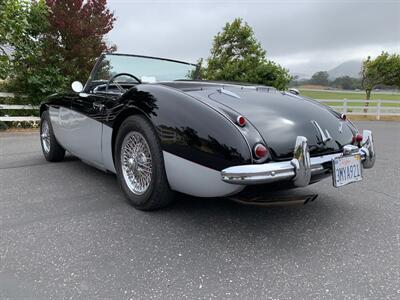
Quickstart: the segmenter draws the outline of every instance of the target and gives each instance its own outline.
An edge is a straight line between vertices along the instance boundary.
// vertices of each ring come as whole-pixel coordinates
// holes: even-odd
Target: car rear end
[[[361,135],[354,125],[343,115],[313,100],[290,94],[260,87],[242,87],[233,85],[218,87],[192,92],[193,95],[198,97],[217,108],[234,122],[242,132],[248,143],[253,155],[253,164],[232,166],[221,171],[221,179],[225,182],[233,184],[250,185],[264,185],[270,183],[287,183],[287,187],[303,187],[332,175],[333,185],[337,187],[362,180],[363,169],[373,168],[375,161],[375,152],[372,131],[364,130]]]

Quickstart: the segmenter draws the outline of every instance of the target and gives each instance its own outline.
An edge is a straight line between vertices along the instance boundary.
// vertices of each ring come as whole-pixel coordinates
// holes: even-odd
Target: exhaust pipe
[[[286,196],[272,195],[273,196],[264,195],[253,197],[233,196],[228,198],[238,203],[246,205],[250,205],[268,207],[291,206],[295,206],[304,205],[311,202],[315,201],[319,194],[311,194],[309,195],[289,195],[291,196],[285,195]]]

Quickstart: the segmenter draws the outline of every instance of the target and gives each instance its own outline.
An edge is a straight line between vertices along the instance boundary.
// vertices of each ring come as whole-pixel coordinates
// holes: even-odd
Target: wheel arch
[[[141,113],[147,117],[155,128],[163,150],[218,171],[233,165],[252,163],[252,152],[246,138],[240,130],[228,116],[206,102],[180,90],[159,84],[144,84],[131,89],[119,99],[117,106],[126,106],[118,113],[122,115],[116,125],[112,124],[116,134],[120,125],[127,116],[132,114]]]
[[[44,111],[48,110],[48,105],[46,103],[42,103],[40,106],[39,111],[39,117],[41,117]]]
[[[144,111],[137,107],[129,107],[118,114],[113,123],[112,128],[111,146],[112,148],[111,150],[113,162],[115,165],[115,158],[114,160],[116,138],[118,134],[118,132],[122,124],[127,118],[135,115],[139,115],[144,117],[148,120],[149,120],[153,127],[155,128],[153,123],[151,119]]]

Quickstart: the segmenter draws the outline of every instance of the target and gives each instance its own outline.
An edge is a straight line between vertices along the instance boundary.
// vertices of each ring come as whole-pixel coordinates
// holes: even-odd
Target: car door
[[[71,101],[71,110],[69,118],[69,139],[68,143],[70,152],[82,159],[103,168],[102,149],[102,122],[105,116],[104,104],[108,99],[107,95],[92,93],[79,93],[78,97]]]

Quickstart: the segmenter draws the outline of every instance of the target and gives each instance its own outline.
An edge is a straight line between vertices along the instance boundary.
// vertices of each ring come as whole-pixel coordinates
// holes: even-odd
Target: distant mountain
[[[334,80],[335,78],[345,76],[349,76],[355,78],[359,78],[362,65],[362,61],[358,60],[349,60],[351,61],[347,61],[328,71],[329,77],[330,80]]]

